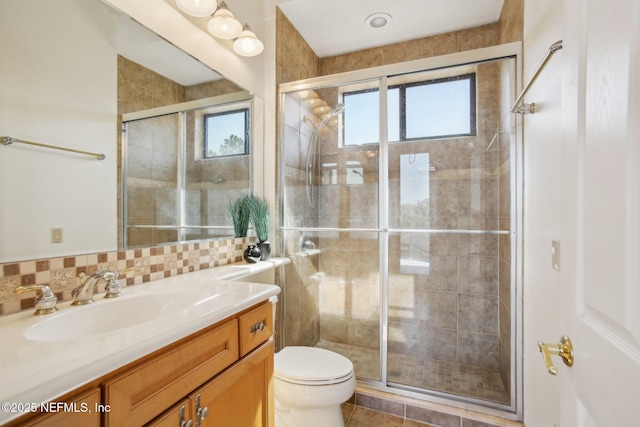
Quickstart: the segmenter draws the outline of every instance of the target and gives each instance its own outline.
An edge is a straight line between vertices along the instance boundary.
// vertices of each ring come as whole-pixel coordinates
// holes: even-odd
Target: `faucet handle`
[[[28,285],[26,286],[20,286],[14,289],[14,293],[21,294],[27,292],[36,291],[37,293],[35,300],[35,309],[34,315],[41,315],[53,313],[58,311],[56,304],[57,304],[57,298],[48,285]]]
[[[122,294],[121,290],[122,286],[118,279],[121,274],[126,274],[134,270],[131,267],[129,268],[114,272],[107,272],[104,277],[106,278],[107,282],[105,289],[106,292],[104,298],[113,298],[121,296]]]

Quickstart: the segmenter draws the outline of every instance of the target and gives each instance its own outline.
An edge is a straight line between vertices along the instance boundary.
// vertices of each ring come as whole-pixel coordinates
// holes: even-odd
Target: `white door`
[[[564,365],[559,357],[551,357],[559,372],[557,376],[538,381],[539,389],[531,389],[540,398],[530,406],[539,411],[548,406],[554,412],[547,417],[527,416],[528,407],[525,402],[525,420],[545,420],[543,424],[533,421],[528,426],[597,427],[640,426],[640,39],[640,2],[636,0],[564,0],[563,23],[562,75],[556,75],[562,82],[560,117],[556,131],[561,133],[561,168],[551,171],[557,184],[555,201],[557,222],[551,225],[554,235],[550,238],[560,240],[561,258],[557,287],[548,299],[556,299],[553,312],[546,315],[557,325],[554,336],[540,336],[535,339],[553,343],[566,333],[573,342],[575,361],[571,368]],[[526,124],[535,127],[536,115],[526,118]],[[540,375],[547,375],[540,355]],[[529,379],[534,369],[535,360],[530,360]],[[546,322],[546,334],[554,328]],[[524,342],[525,349],[531,348],[532,342]],[[525,340],[535,338],[525,333]]]
[[[563,268],[567,271],[561,299],[566,303],[563,316],[563,332],[571,337],[575,350],[575,365],[563,371],[560,392],[562,426],[640,426],[640,107],[640,3],[636,0],[584,0],[567,2],[566,19],[570,20],[565,42],[567,60],[573,65],[566,76],[563,97],[577,97],[575,104],[570,101],[563,107],[563,153],[567,196],[565,210],[566,231],[563,236]]]

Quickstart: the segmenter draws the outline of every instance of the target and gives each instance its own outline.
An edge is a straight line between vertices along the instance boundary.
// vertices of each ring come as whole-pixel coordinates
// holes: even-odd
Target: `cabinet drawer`
[[[100,390],[96,388],[75,396],[67,401],[70,406],[66,409],[61,409],[60,412],[47,414],[43,413],[28,421],[23,423],[19,423],[20,426],[27,427],[81,427],[100,426],[100,414],[99,410],[100,402]]]
[[[271,303],[266,303],[244,314],[239,317],[240,337],[240,348],[241,356],[245,355],[258,346],[269,339],[273,333],[273,309]]]
[[[111,409],[105,418],[107,426],[141,425],[151,420],[173,405],[176,401],[238,360],[238,321],[235,319],[221,326],[193,337],[184,343],[134,367],[104,384],[105,398]]]

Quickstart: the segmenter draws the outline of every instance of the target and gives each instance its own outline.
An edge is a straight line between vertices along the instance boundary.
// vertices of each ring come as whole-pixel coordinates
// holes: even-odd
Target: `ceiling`
[[[277,5],[319,57],[326,57],[360,50],[478,26],[496,22],[499,18],[504,0],[277,0]],[[381,12],[391,15],[391,21],[383,28],[372,28],[365,21],[371,15]]]

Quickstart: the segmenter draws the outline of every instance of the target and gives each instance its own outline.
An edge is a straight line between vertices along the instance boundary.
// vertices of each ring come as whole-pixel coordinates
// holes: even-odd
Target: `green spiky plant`
[[[260,243],[267,241],[269,233],[270,214],[269,209],[269,205],[266,199],[251,194],[248,199],[248,204],[251,214],[251,221],[253,224],[254,230]]]
[[[248,233],[248,230],[251,219],[250,195],[245,195],[228,204],[228,213],[234,229],[234,237],[246,237]]]

